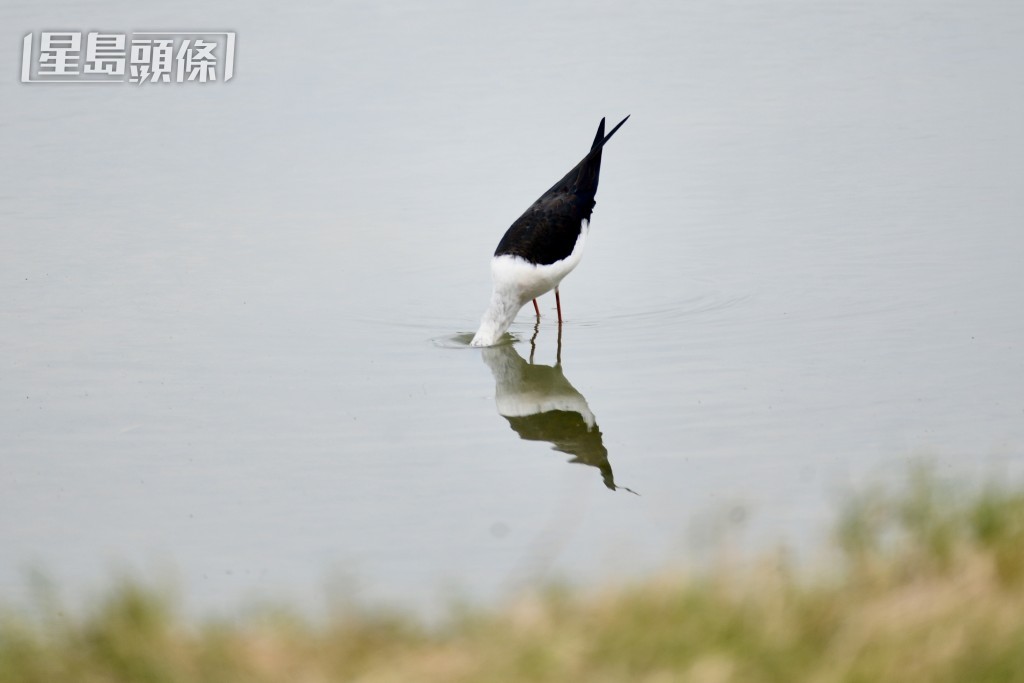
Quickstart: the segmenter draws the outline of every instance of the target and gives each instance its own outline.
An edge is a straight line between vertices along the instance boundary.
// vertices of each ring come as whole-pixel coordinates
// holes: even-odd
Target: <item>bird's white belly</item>
[[[558,286],[562,279],[576,267],[581,259],[589,227],[585,220],[570,256],[550,264],[533,264],[518,256],[503,255],[494,257],[491,265],[495,291],[502,291],[508,295],[516,297],[521,305],[546,293]]]

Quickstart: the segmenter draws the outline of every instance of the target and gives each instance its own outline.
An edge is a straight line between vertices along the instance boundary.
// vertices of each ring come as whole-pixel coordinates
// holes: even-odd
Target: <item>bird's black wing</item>
[[[590,152],[579,163],[526,210],[509,228],[499,243],[494,255],[518,256],[532,263],[547,265],[567,258],[572,252],[585,220],[589,221],[594,207],[600,172],[601,154],[604,145],[629,117],[627,116],[608,134],[604,135],[605,119],[601,121]]]
[[[580,233],[582,219],[589,215],[594,202],[590,200],[590,206],[584,211],[572,195],[565,193],[548,193],[536,201],[506,232],[496,249],[495,256],[503,255],[518,256],[532,263],[547,265],[567,258],[572,252]]]

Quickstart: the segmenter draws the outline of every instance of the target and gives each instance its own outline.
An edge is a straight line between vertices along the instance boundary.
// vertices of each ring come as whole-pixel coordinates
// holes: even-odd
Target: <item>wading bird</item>
[[[626,116],[605,136],[605,118],[601,121],[589,153],[570,171],[529,207],[508,229],[498,245],[491,262],[493,289],[490,304],[471,342],[472,346],[490,346],[497,343],[526,302],[532,300],[538,319],[540,314],[536,298],[554,289],[559,325],[563,322],[558,287],[563,278],[574,269],[581,259],[597,191],[603,147],[630,116]]]

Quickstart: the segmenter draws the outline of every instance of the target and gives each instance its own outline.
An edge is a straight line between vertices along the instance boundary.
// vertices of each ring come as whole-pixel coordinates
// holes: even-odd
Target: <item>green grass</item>
[[[237,620],[196,623],[179,614],[171,591],[123,580],[83,614],[71,615],[41,582],[32,610],[0,609],[0,683],[131,683],[384,681],[683,681],[946,682],[1024,681],[1024,490],[992,487],[970,493],[944,486],[927,470],[919,470],[898,495],[877,491],[852,499],[841,512],[836,531],[836,562],[821,570],[790,566],[771,556],[744,568],[724,566],[697,576],[659,576],[640,583],[586,593],[554,588],[501,610],[459,610],[443,625],[427,628],[411,616],[359,610],[336,614],[325,622],[309,620],[283,609],[265,610]]]

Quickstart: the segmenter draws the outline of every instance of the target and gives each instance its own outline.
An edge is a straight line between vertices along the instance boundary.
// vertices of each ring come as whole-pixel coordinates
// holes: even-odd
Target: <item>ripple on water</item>
[[[615,330],[617,336],[663,334],[676,328],[683,322],[713,316],[717,319],[750,301],[753,295],[747,293],[739,294],[715,287],[713,283],[697,283],[701,293],[687,296],[663,292],[641,298],[623,298],[612,301],[587,315],[570,315],[564,324],[568,328],[590,328],[599,327]],[[451,349],[468,349],[475,332],[475,320],[454,319],[450,316],[419,313],[396,318],[359,317],[359,321],[372,326],[414,332],[438,348]],[[533,317],[522,313],[501,343],[516,343],[528,340],[535,330]],[[547,313],[542,320],[542,329],[554,323],[553,315]],[[461,327],[466,326],[460,331],[450,332]]]
[[[431,341],[436,347],[448,349],[468,349],[473,348],[470,343],[474,335],[472,332],[460,332],[458,333],[431,338]]]
[[[579,326],[609,326],[647,331],[652,328],[661,328],[672,325],[679,320],[723,312],[740,305],[751,298],[751,295],[728,296],[723,292],[713,292],[691,297],[681,297],[674,300],[657,302],[643,307],[606,310],[599,316],[588,316],[577,320]]]

